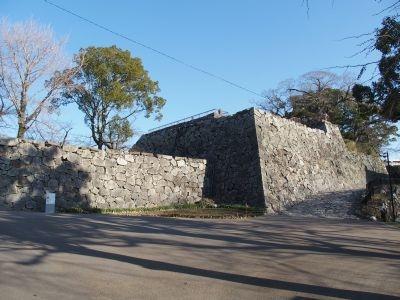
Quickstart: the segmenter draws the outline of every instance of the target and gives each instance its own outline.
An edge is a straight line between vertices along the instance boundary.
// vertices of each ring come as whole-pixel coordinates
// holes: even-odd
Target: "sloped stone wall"
[[[44,210],[44,203],[45,191],[55,192],[57,207],[66,209],[76,207],[121,208],[147,207],[189,202],[192,203],[202,198],[206,161],[202,159],[195,159],[135,152],[129,153],[117,151],[102,151],[94,149],[66,146],[62,148],[56,145],[19,140],[0,140],[0,205],[18,209]]]
[[[287,207],[308,198],[318,196],[323,197],[327,193],[333,198],[332,192],[337,192],[339,197],[340,192],[365,189],[367,182],[382,174],[386,174],[386,170],[382,161],[375,157],[349,152],[343,140],[338,127],[328,122],[324,122],[322,129],[311,128],[296,122],[276,116],[261,110],[254,110],[258,144],[266,207],[271,212],[281,211]]]
[[[132,149],[137,151],[141,151],[171,155],[184,156],[194,158],[202,158],[207,160],[207,164],[205,190],[206,196],[211,198],[218,203],[231,203],[247,204],[255,206],[264,206],[264,201],[255,127],[253,109],[248,109],[229,116],[225,116],[215,113],[202,118],[172,126],[143,135]]]
[[[318,197],[326,193],[349,191],[364,189],[367,182],[380,174],[386,174],[385,167],[379,158],[352,153],[347,150],[338,128],[328,122],[324,122],[321,129],[311,128],[288,119],[284,119],[266,112],[252,108],[229,116],[211,115],[205,118],[175,125],[142,136],[133,149],[150,152],[208,159],[208,165],[206,175],[206,189],[211,197],[218,202],[247,204],[266,207],[270,212],[278,212],[296,203],[314,196]]]

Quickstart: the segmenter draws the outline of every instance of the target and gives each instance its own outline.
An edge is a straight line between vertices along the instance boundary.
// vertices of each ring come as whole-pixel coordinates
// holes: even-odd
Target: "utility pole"
[[[395,207],[394,203],[393,190],[391,174],[390,162],[389,158],[389,154],[390,153],[386,152],[387,165],[387,169],[389,177],[390,195],[391,204],[392,208],[392,217],[394,223],[396,220]]]

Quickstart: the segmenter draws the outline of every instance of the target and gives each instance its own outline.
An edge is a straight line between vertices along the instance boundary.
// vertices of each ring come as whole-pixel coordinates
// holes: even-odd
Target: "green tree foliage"
[[[115,149],[121,149],[124,145],[134,134],[129,121],[127,119],[123,119],[118,115],[114,115],[111,119],[106,128],[105,132],[105,136],[106,144],[110,144]]]
[[[381,57],[378,64],[378,68],[381,76],[378,81],[373,83],[372,88],[373,94],[369,94],[377,99],[382,106],[382,112],[385,117],[393,121],[400,121],[400,24],[395,17],[388,17],[383,20],[381,28],[377,30],[375,46],[376,50],[381,51]]]
[[[75,61],[79,70],[73,80],[72,86],[65,89],[64,95],[65,103],[75,102],[84,114],[86,123],[90,128],[92,138],[100,150],[104,147],[113,148],[126,141],[133,134],[129,120],[139,113],[144,112],[146,117],[153,115],[158,119],[162,118],[161,110],[167,100],[157,96],[159,89],[158,82],[151,80],[140,59],[132,56],[130,52],[121,50],[115,46],[110,47],[90,47],[80,50],[79,54],[75,56]]]
[[[353,142],[355,148],[359,151],[369,154],[374,154],[378,153],[382,146],[390,142],[397,131],[396,127],[382,117],[380,113],[380,106],[368,97],[368,93],[361,97],[354,97],[353,94],[361,93],[365,93],[369,90],[359,90],[360,86],[353,84],[352,80],[345,76],[338,76],[332,73],[326,72],[311,72],[302,76],[297,82],[291,80],[289,85],[285,84],[287,89],[286,94],[282,89],[282,85],[278,86],[278,91],[274,90],[268,92],[267,95],[279,95],[276,97],[268,97],[259,106],[272,112],[278,113],[270,108],[279,107],[285,109],[280,111],[280,115],[287,118],[293,118],[306,125],[314,127],[319,125],[323,119],[338,125],[344,139]],[[278,104],[270,104],[274,102]]]
[[[360,72],[359,77],[364,73],[368,65],[377,63],[377,67],[379,71],[380,76],[377,81],[373,82],[371,86],[357,85],[354,90],[354,97],[358,100],[363,101],[367,101],[375,103],[380,106],[380,114],[389,121],[396,122],[400,120],[400,23],[395,15],[394,17],[387,17],[383,19],[381,27],[375,30],[375,37],[371,38],[373,44],[364,49],[362,52],[376,50],[380,52],[381,56],[378,62],[370,62],[363,65]]]

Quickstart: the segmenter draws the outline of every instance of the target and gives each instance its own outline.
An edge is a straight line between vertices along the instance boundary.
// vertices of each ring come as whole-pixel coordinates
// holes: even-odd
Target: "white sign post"
[[[45,213],[47,214],[51,214],[55,213],[55,193],[46,192],[46,200]]]

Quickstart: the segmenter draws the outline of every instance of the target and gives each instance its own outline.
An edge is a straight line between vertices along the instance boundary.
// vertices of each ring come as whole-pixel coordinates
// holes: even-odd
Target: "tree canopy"
[[[346,75],[340,76],[333,73],[327,72],[310,72],[300,77],[298,81],[288,80],[279,85],[277,89],[271,90],[266,93],[266,99],[259,103],[259,106],[272,112],[287,118],[294,118],[304,124],[311,126],[316,126],[322,119],[326,119],[333,123],[338,125],[343,137],[347,140],[352,141],[356,144],[357,150],[369,154],[374,154],[378,153],[380,149],[393,139],[397,131],[397,127],[392,124],[383,117],[380,113],[380,105],[375,101],[367,97],[366,93],[368,89],[360,90],[360,85],[354,85],[354,81]],[[361,93],[365,97],[357,97]]]
[[[89,126],[93,140],[100,149],[104,147],[113,148],[120,146],[134,134],[129,121],[136,115],[144,111],[146,117],[153,115],[158,119],[162,118],[161,110],[167,100],[157,95],[160,90],[157,81],[151,80],[140,59],[136,57],[132,57],[130,51],[125,51],[115,46],[110,47],[89,47],[81,50],[75,57],[75,62],[79,70],[74,77],[71,84],[65,90],[64,95],[65,103],[75,102],[84,114],[85,118],[85,123]]]
[[[400,121],[400,24],[396,17],[386,17],[382,22],[381,28],[377,29],[375,39],[374,48],[381,53],[381,57],[378,63],[378,68],[380,76],[377,81],[373,82],[371,87],[360,87],[358,90],[364,89],[362,96],[367,96],[371,99],[369,100],[378,102],[381,106],[381,112],[384,117],[392,121]],[[357,97],[362,95],[356,94]]]

